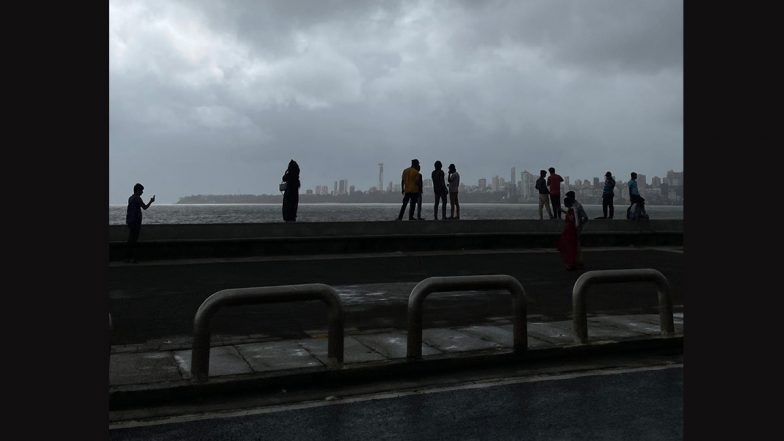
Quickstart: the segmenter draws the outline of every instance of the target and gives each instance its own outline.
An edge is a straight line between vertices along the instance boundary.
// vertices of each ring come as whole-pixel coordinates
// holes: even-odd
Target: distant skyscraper
[[[337,194],[342,195],[343,195],[347,194],[348,188],[348,181],[345,179],[340,179]]]
[[[500,184],[500,177],[496,175],[492,179],[492,183],[493,191],[499,191],[501,185]]]
[[[594,177],[593,180],[593,185],[596,189],[597,188],[600,186],[600,181],[598,177]]]
[[[379,191],[383,192],[383,163],[378,163],[379,169],[378,183],[378,187]]]
[[[510,192],[513,193],[515,192],[516,172],[516,167],[512,167],[511,170],[510,188]]]
[[[638,172],[637,183],[638,181],[638,186],[643,187],[647,187],[647,180],[646,175],[640,174]]]
[[[353,185],[352,184],[349,188],[349,194],[353,194],[355,191],[355,186]]]
[[[652,179],[652,185],[655,187],[660,187],[662,183],[661,177],[655,176]]]
[[[334,184],[333,195],[337,195],[338,193],[338,181],[334,181]]]
[[[478,180],[478,186],[480,191],[484,191],[486,189],[487,185],[487,180],[484,178],[482,178]]]

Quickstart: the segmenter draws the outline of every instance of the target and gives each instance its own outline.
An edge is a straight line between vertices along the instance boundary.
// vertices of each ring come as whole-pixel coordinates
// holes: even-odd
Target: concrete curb
[[[182,380],[149,384],[118,386],[111,387],[109,391],[109,410],[120,410],[167,404],[179,404],[214,396],[229,395],[236,393],[275,391],[294,385],[334,385],[377,380],[435,372],[442,372],[487,366],[520,365],[533,360],[564,359],[598,355],[644,353],[662,353],[681,354],[683,349],[683,335],[677,335],[672,337],[651,337],[619,341],[603,341],[582,345],[576,344],[557,347],[530,349],[521,355],[515,355],[510,349],[477,351],[454,354],[440,354],[413,361],[399,359],[357,364],[336,369],[324,367],[301,368],[271,372],[215,377],[204,383],[196,383],[189,380]]]

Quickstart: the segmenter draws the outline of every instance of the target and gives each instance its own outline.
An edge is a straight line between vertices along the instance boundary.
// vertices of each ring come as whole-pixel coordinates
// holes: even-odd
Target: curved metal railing
[[[658,291],[658,297],[661,334],[665,336],[670,336],[674,334],[673,312],[669,283],[666,277],[656,269],[622,269],[620,270],[607,270],[589,271],[581,275],[574,284],[572,298],[573,329],[578,343],[588,343],[588,335],[585,295],[589,287],[598,284],[634,282],[648,282],[656,284]]]
[[[321,300],[326,304],[328,313],[328,363],[334,367],[342,367],[344,352],[344,314],[342,304],[336,291],[328,285],[317,283],[311,284],[272,286],[222,290],[213,294],[202,303],[195,314],[193,333],[194,334],[191,367],[194,380],[198,382],[207,381],[209,374],[210,330],[209,325],[211,317],[223,306],[317,300]]]
[[[514,353],[523,354],[527,349],[527,296],[523,287],[517,279],[508,275],[481,275],[473,276],[432,277],[423,280],[416,285],[409,296],[408,311],[407,360],[418,359],[422,357],[422,316],[423,302],[428,295],[437,292],[445,292],[471,290],[505,290],[511,293],[513,297],[513,306],[514,324],[513,337]]]

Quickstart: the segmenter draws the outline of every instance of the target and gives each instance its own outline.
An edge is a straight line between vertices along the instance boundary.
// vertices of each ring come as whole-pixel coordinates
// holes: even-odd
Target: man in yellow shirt
[[[400,211],[397,220],[402,220],[407,205],[411,202],[409,213],[409,220],[414,220],[414,210],[420,189],[417,180],[419,173],[416,167],[420,165],[418,159],[412,159],[410,167],[405,169],[402,174],[402,178],[401,187],[404,197]]]

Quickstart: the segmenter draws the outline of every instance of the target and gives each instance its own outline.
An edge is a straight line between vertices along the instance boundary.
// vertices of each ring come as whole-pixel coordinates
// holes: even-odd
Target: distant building
[[[349,194],[351,194],[355,193],[355,187],[356,186],[352,185],[349,188]]]
[[[339,181],[337,194],[340,195],[346,195],[348,192],[348,183],[347,179],[342,179]]]
[[[423,179],[423,192],[426,193],[433,193],[433,183],[432,179]]]
[[[535,188],[535,183],[538,177],[527,171],[523,171],[521,174],[521,185],[522,197],[525,199],[529,199],[538,198],[537,192]]]
[[[655,175],[652,179],[652,186],[656,187],[660,187],[662,183],[662,179],[660,177],[656,176]]]
[[[675,172],[671,170],[667,172],[667,183],[671,186],[679,187],[677,186],[683,186],[683,172]]]
[[[480,191],[485,191],[487,186],[487,180],[484,178],[482,178],[478,180],[478,186]]]
[[[642,188],[646,188],[647,186],[647,180],[646,175],[638,173],[637,178],[637,182],[639,187]]]
[[[509,186],[510,193],[514,193],[516,189],[515,190],[516,174],[516,167],[512,167],[511,170],[511,177],[510,181]]]

